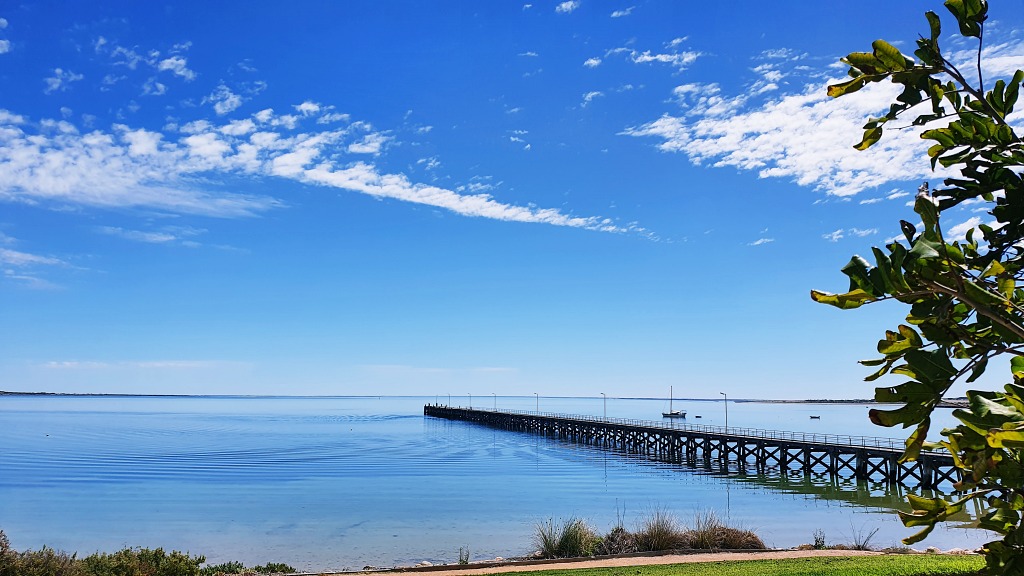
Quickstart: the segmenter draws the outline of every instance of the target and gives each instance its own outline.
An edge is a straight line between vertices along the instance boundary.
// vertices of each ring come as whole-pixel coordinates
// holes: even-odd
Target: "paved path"
[[[840,557],[879,555],[883,553],[871,551],[837,550],[778,550],[774,551],[698,553],[690,554],[675,554],[648,556],[629,556],[594,559],[535,561],[521,562],[498,565],[472,564],[463,568],[452,565],[400,569],[384,572],[392,574],[399,572],[414,572],[432,576],[468,576],[517,572],[527,572],[548,570],[672,564],[688,563],[819,557],[825,556]]]

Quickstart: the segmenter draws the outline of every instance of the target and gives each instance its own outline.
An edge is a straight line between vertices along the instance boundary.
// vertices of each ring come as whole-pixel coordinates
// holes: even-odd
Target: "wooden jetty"
[[[925,489],[938,489],[941,483],[950,487],[961,478],[949,453],[923,451],[916,461],[900,463],[899,458],[903,451],[903,443],[896,439],[687,424],[509,410],[485,410],[429,404],[423,408],[426,416],[471,422],[501,429],[529,433],[641,455],[656,461],[694,464],[716,460],[728,466],[751,467],[760,472],[775,470],[782,474],[801,471],[805,474],[824,473]]]

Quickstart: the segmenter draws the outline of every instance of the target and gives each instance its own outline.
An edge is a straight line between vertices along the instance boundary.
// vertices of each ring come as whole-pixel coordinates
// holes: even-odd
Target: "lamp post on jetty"
[[[607,399],[606,394],[602,392],[601,394],[603,398],[604,409],[604,413],[603,415],[606,420],[607,416]]]
[[[468,393],[469,401],[469,408],[472,409],[472,394],[470,393]]]
[[[450,409],[451,405],[451,396],[449,392],[448,397],[448,406]]]
[[[492,394],[494,397],[494,409],[496,412],[496,393],[492,393]]]
[[[539,414],[539,394],[535,392],[536,402],[536,408],[535,412]]]
[[[724,396],[725,418],[725,433],[728,434],[728,407],[727,403],[728,401],[728,397],[726,393],[720,391],[720,394]]]

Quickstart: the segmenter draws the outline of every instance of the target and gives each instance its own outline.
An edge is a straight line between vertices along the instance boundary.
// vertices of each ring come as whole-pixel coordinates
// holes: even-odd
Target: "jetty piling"
[[[807,475],[823,472],[835,477],[851,476],[859,480],[877,480],[913,488],[932,489],[951,487],[960,480],[960,472],[949,453],[922,451],[916,462],[898,462],[904,447],[902,441],[887,438],[794,432],[774,430],[667,423],[628,419],[506,410],[487,410],[447,406],[434,403],[425,405],[424,414],[431,417],[465,421],[506,430],[530,433],[642,456],[652,460],[696,466],[699,460],[706,465],[715,459],[726,466],[752,467],[759,472],[777,470],[781,475],[795,472]]]

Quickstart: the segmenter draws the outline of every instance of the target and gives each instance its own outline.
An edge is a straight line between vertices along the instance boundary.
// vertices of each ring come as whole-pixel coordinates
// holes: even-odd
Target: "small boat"
[[[673,400],[672,398],[673,394],[673,390],[670,385],[670,402],[669,411],[662,413],[663,418],[686,418],[686,411],[678,410],[673,410],[672,405]]]

